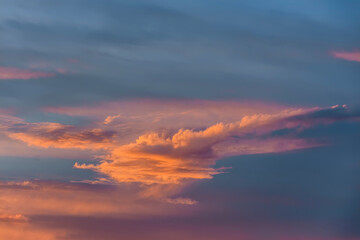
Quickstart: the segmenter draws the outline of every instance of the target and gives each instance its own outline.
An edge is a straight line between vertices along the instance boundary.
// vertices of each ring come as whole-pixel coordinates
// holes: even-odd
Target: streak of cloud
[[[29,123],[22,126],[15,128],[9,130],[8,136],[14,139],[19,140],[25,142],[31,146],[36,146],[46,148],[52,147],[57,148],[97,149],[100,148],[105,148],[111,145],[111,139],[114,135],[114,131],[105,131],[101,129],[79,130],[72,126],[59,124],[59,123]]]
[[[21,214],[12,214],[14,215],[6,214],[0,214],[0,222],[20,222],[27,221],[28,219],[28,218]]]
[[[92,216],[96,217],[105,216],[112,216],[116,214],[117,218],[135,218],[147,216],[157,216],[170,215],[174,214],[179,215],[178,209],[185,205],[190,205],[196,202],[185,198],[173,199],[164,199],[164,201],[156,201],[139,194],[138,186],[134,185],[115,185],[68,182],[52,181],[44,181],[34,180],[21,182],[17,181],[0,181],[0,201],[2,204],[0,210],[0,222],[24,222],[32,219],[32,216],[43,215],[70,216]],[[174,203],[180,205],[175,207]],[[32,202],[29,206],[28,202]]]
[[[338,52],[332,52],[332,55],[336,58],[342,59],[344,60],[351,61],[360,62],[360,51],[344,52],[346,51],[340,51]]]
[[[35,71],[17,68],[11,67],[0,67],[0,80],[20,79],[25,80],[41,78],[52,77],[56,75],[53,73],[46,72],[40,71]]]

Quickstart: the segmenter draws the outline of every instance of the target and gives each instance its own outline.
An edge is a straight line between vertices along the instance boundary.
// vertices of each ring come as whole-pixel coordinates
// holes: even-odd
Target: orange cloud
[[[51,229],[45,229],[29,223],[1,223],[0,221],[0,239],[13,240],[53,240],[66,239],[64,238],[66,235],[66,231],[62,231]]]
[[[167,108],[157,111],[152,117],[150,113],[114,114],[113,120],[96,122],[86,127],[82,127],[45,122],[29,123],[22,119],[10,115],[5,112],[0,115],[0,155],[3,147],[2,140],[10,138],[18,144],[27,147],[34,146],[48,153],[56,149],[63,153],[76,149],[93,153],[102,153],[102,160],[89,165],[76,163],[73,167],[81,169],[91,169],[101,174],[99,179],[77,183],[38,181],[12,182],[0,182],[0,239],[49,240],[75,238],[71,229],[48,227],[36,219],[40,217],[55,216],[63,221],[62,217],[73,217],[83,224],[82,219],[90,218],[99,219],[106,218],[113,219],[151,219],[155,216],[162,217],[171,215],[182,216],[201,209],[196,200],[183,197],[177,197],[190,181],[209,178],[229,170],[223,168],[217,169],[213,167],[216,161],[228,156],[248,154],[281,152],[317,146],[323,144],[313,140],[299,138],[298,133],[317,124],[329,124],[337,121],[360,120],[359,113],[351,112],[345,105],[341,106],[337,105],[329,108],[319,108],[291,109],[287,108],[258,111],[252,114],[245,114],[240,110],[224,108],[223,121],[217,121],[221,116],[221,108],[207,108],[213,113],[206,116],[206,109],[197,116],[195,111],[188,113],[172,111],[168,115]],[[183,127],[176,117],[190,119],[185,121],[187,127]],[[290,133],[279,134],[278,130],[291,129]],[[87,234],[83,239],[89,239]],[[211,117],[216,119],[215,124]]]
[[[74,167],[80,169],[91,169],[109,177],[110,181],[122,182],[134,182],[147,185],[156,184],[178,184],[197,179],[211,179],[215,174],[223,173],[226,169],[216,169],[212,167],[216,161],[228,156],[238,155],[281,152],[322,145],[314,140],[297,138],[296,133],[317,124],[325,124],[346,119],[351,117],[346,106],[335,106],[323,109],[319,108],[297,109],[288,108],[279,111],[267,110],[272,113],[259,113],[244,115],[244,111],[224,108],[223,120],[216,123],[208,120],[210,115],[202,116],[202,113],[194,117],[191,110],[199,107],[190,108],[190,115],[172,110],[170,114],[166,112],[170,107],[166,104],[159,107],[156,103],[154,108],[159,109],[155,113],[156,117],[148,118],[144,115],[140,115],[136,108],[132,114],[125,116],[124,113],[105,118],[105,122],[97,122],[95,128],[82,128],[56,123],[28,123],[24,122],[8,127],[5,131],[10,138],[24,142],[31,146],[35,146],[43,148],[76,149],[102,151],[102,161],[97,164],[75,164]],[[212,111],[214,117],[221,116],[222,107],[215,103],[215,107],[210,105],[207,110]],[[271,132],[283,129],[293,129],[293,134],[275,135]],[[191,121],[185,120],[187,127],[179,127],[177,117],[184,118],[190,117]],[[175,110],[184,108],[183,104],[175,102]],[[234,115],[240,118],[232,122]],[[198,117],[201,121],[193,121]],[[161,126],[164,122],[163,128],[153,126]],[[123,128],[125,124],[131,125]],[[152,123],[146,124],[146,120]],[[163,200],[168,196],[162,196]]]
[[[172,102],[162,103],[150,101],[144,105],[132,102],[99,107],[89,108],[78,114],[86,114],[93,122],[87,126],[75,126],[46,122],[30,123],[22,119],[11,115],[10,111],[0,111],[0,154],[21,154],[25,156],[34,156],[36,150],[48,155],[57,154],[74,158],[79,158],[72,151],[81,151],[91,156],[101,154],[100,161],[93,164],[75,164],[75,168],[92,169],[100,174],[99,178],[80,182],[31,181],[17,182],[8,182],[0,181],[0,239],[15,240],[100,239],[118,239],[122,232],[133,232],[132,235],[124,235],[124,239],[170,239],[176,235],[163,225],[165,221],[159,222],[166,231],[159,234],[158,225],[152,234],[146,233],[137,235],[139,226],[145,229],[156,219],[196,217],[195,213],[209,210],[202,205],[198,205],[196,200],[179,196],[188,183],[201,179],[209,179],[216,175],[230,170],[222,168],[218,169],[214,168],[215,162],[227,156],[263,153],[273,153],[318,146],[323,144],[315,140],[299,138],[299,132],[318,124],[328,124],[339,121],[360,120],[360,114],[350,111],[345,105],[326,108],[292,108],[262,104],[248,104],[204,101]],[[230,232],[212,225],[210,234],[207,221],[203,233],[199,233],[199,239],[218,239],[226,235],[228,239],[240,236],[249,239],[242,231]],[[176,228],[172,229],[180,239],[194,238],[194,230]],[[140,225],[135,221],[149,219]],[[132,230],[127,229],[129,225],[134,226]],[[124,226],[124,221],[130,224]]]
[[[153,196],[139,194],[139,187],[135,185],[126,185],[121,186],[115,185],[94,184],[65,182],[45,181],[5,182],[0,183],[0,200],[1,204],[0,211],[0,222],[31,221],[33,216],[40,215],[69,216],[93,216],[97,217],[104,216],[114,216],[114,214],[119,218],[133,218],[146,216],[150,215],[155,216],[178,214],[178,210],[182,205],[191,204],[195,202],[185,198],[175,199],[164,199],[164,201],[159,202],[157,198],[155,202]],[[164,205],[163,202],[172,203]],[[174,203],[179,204],[179,206],[174,205]]]
[[[94,143],[91,143],[91,139],[81,141],[81,134],[83,135],[82,138],[86,138],[86,132],[94,134],[101,135],[101,131],[91,130],[85,130],[76,137],[78,140],[71,140],[71,136],[75,134],[76,131],[82,131],[74,127],[53,123],[53,129],[58,129],[58,131],[48,132],[51,128],[47,125],[51,123],[26,123],[23,119],[10,115],[11,111],[0,111],[0,156],[10,156],[33,157],[55,157],[77,159],[88,159],[93,157],[93,153],[84,150],[91,148]],[[69,146],[69,150],[65,151],[61,149]],[[61,128],[64,134],[68,136],[61,136]],[[34,147],[36,142],[40,146]],[[55,148],[55,145],[63,147]],[[26,147],[23,142],[28,143]],[[69,141],[63,139],[70,138]],[[88,144],[89,148],[84,147]],[[44,128],[41,131],[41,126]],[[80,144],[83,147],[79,148]],[[51,136],[52,134],[57,136]],[[109,139],[103,141],[109,141]]]
[[[336,58],[343,59],[349,61],[353,61],[360,62],[360,51],[347,52],[341,51],[339,52],[332,52],[331,54]]]
[[[199,128],[212,125],[221,122],[227,123],[237,121],[245,116],[259,113],[268,114],[274,114],[289,108],[287,107],[275,104],[256,102],[219,101],[199,100],[168,100],[164,101],[148,99],[126,101],[106,102],[91,106],[67,107],[51,107],[45,108],[45,111],[65,115],[86,117],[103,125],[102,127],[116,130],[122,138],[117,139],[120,144],[125,144],[135,140],[138,136],[153,131],[157,131],[161,129]]]
[[[71,239],[68,229],[56,229],[42,226],[41,222],[34,220],[38,216],[52,216],[95,217],[95,218],[107,216],[123,219],[131,219],[149,215],[153,216],[162,215],[167,212],[175,214],[176,210],[174,205],[169,204],[160,206],[158,202],[142,200],[132,188],[128,187],[124,187],[75,183],[38,181],[12,182],[8,182],[0,181],[0,239],[13,240],[23,239],[26,240],[44,240]]]
[[[289,122],[283,120],[289,117],[306,113],[310,110],[300,110],[286,110],[276,114],[258,114],[250,116],[245,116],[239,121],[231,123],[219,123],[211,126],[203,130],[185,129],[180,129],[173,133],[171,131],[153,132],[147,133],[140,136],[134,142],[116,147],[110,150],[110,154],[106,155],[104,161],[97,165],[75,164],[74,168],[87,169],[91,169],[107,175],[119,182],[138,182],[148,184],[176,184],[193,179],[209,179],[216,174],[222,173],[224,169],[215,169],[211,167],[218,160],[227,156],[249,154],[287,151],[297,149],[320,145],[310,141],[288,137],[276,137],[264,138],[263,135],[278,129],[295,127],[300,124],[295,121]]]
[[[2,133],[0,128],[0,156],[6,156],[30,158],[49,158],[72,159],[77,159],[82,160],[82,159],[86,160],[94,158],[94,152],[87,149],[70,148],[65,151],[61,148],[46,148],[36,147],[32,145],[26,144],[22,141],[10,138],[7,134]]]
[[[99,224],[102,224],[101,219],[109,219],[110,223],[116,220],[121,221],[134,220],[158,217],[184,216],[194,212],[196,208],[192,207],[191,213],[188,205],[194,205],[195,201],[185,198],[172,199],[170,198],[165,198],[154,201],[151,195],[139,194],[139,186],[131,184],[123,185],[109,185],[66,182],[48,181],[26,181],[22,182],[12,181],[0,181],[0,239],[13,240],[23,239],[26,240],[38,240],[75,239],[71,232],[73,229],[68,227],[64,228],[58,226],[62,218],[73,219],[78,222],[82,219],[99,219]],[[54,216],[57,226],[53,227],[46,224],[44,220],[38,220],[43,217],[53,219]]]
[[[29,219],[21,214],[16,214],[12,215],[6,214],[0,214],[0,222],[19,222],[26,221]]]
[[[31,146],[34,146],[46,148],[52,147],[55,148],[66,148],[89,149],[96,149],[107,148],[111,143],[111,138],[116,134],[112,131],[106,131],[101,129],[79,130],[72,126],[68,125],[64,125],[57,123],[50,123],[45,122],[41,123],[29,123],[19,127],[15,129],[16,132],[8,131],[8,136],[14,139],[23,141],[24,142]]]
[[[110,117],[102,117],[103,121],[94,122],[91,126],[80,128],[75,126],[44,122],[36,123],[30,123],[20,120],[3,121],[3,131],[8,137],[25,143],[30,146],[34,146],[42,148],[77,149],[101,153],[101,161],[94,164],[82,164],[76,163],[74,167],[80,169],[91,169],[107,177],[106,181],[122,183],[139,183],[148,187],[155,184],[164,185],[180,185],[192,180],[203,179],[211,179],[214,175],[222,173],[227,169],[217,169],[213,167],[216,161],[228,156],[265,153],[274,153],[318,146],[324,143],[308,139],[299,138],[298,133],[317,124],[327,124],[337,121],[359,118],[359,116],[353,116],[346,106],[335,106],[328,108],[285,108],[275,111],[279,107],[267,108],[260,104],[257,110],[263,107],[265,113],[243,114],[247,112],[253,113],[253,109],[246,110],[223,107],[217,103],[213,106],[207,102],[202,102],[195,106],[190,106],[188,111],[177,111],[186,109],[186,103],[173,102],[161,105],[155,104],[151,110],[157,109],[152,117],[150,112],[141,113],[142,106],[130,108],[128,114],[123,108],[121,113]],[[97,108],[89,110],[89,114],[101,115],[109,112]],[[160,196],[159,191],[150,193],[165,202],[169,195]],[[273,131],[290,129],[290,134],[273,134]],[[167,202],[192,204],[191,201],[173,200]],[[222,121],[214,122],[211,116],[219,120],[222,116]],[[233,103],[231,107],[240,106]],[[195,110],[199,109],[200,113],[196,114]],[[165,189],[169,193],[172,189]]]
[[[0,67],[0,79],[4,80],[13,79],[21,79],[26,80],[39,78],[50,77],[52,77],[56,75],[53,73],[38,71],[34,71],[23,69],[11,67]]]

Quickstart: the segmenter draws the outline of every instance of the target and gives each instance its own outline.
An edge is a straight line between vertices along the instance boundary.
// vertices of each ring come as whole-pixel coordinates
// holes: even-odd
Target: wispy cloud
[[[36,146],[46,148],[52,147],[55,148],[60,148],[95,149],[111,147],[111,140],[114,135],[114,131],[107,131],[100,129],[88,129],[82,130],[72,126],[55,123],[50,123],[44,122],[42,123],[26,123],[15,128],[9,129],[8,136],[14,139],[20,140],[27,143],[31,146]]]
[[[17,68],[11,67],[0,67],[0,78],[1,80],[20,79],[24,80],[35,79],[39,78],[52,77],[56,75],[53,73],[40,71],[36,71],[24,69]]]
[[[72,219],[76,222],[80,218],[91,218],[95,219],[108,218],[110,223],[116,219],[123,219],[130,220],[146,218],[148,216],[156,217],[167,216],[180,216],[187,212],[184,205],[193,203],[186,199],[173,200],[169,198],[169,204],[153,200],[139,195],[137,190],[139,186],[122,186],[52,181],[0,181],[0,239],[19,239],[32,240],[37,239],[46,240],[73,239],[70,229],[50,228],[35,219],[43,217],[55,216],[56,219],[63,217]]]
[[[349,52],[343,51],[337,51],[330,53],[336,58],[343,59],[349,61],[353,61],[360,62],[360,51],[353,51]]]
[[[21,214],[0,214],[0,222],[20,222],[27,221],[28,219],[28,218]]]
[[[2,208],[0,208],[0,219],[17,220],[25,219],[34,215],[49,214],[59,215],[88,216],[99,216],[112,215],[116,212],[118,217],[138,216],[169,214],[177,209],[169,203],[167,211],[159,202],[149,199],[145,201],[143,196],[138,195],[137,187],[96,184],[50,181],[30,181],[20,182],[12,181],[8,182],[0,181],[0,200],[2,204]],[[25,204],[31,200],[32,205]]]

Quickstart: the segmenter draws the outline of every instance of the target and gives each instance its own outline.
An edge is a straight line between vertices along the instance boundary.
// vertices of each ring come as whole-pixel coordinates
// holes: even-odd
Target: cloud
[[[163,201],[154,201],[151,197],[139,194],[138,185],[122,185],[96,184],[54,181],[44,181],[34,180],[22,182],[12,181],[8,182],[4,181],[0,181],[0,200],[1,204],[0,211],[0,221],[7,222],[32,220],[32,216],[44,215],[65,216],[92,216],[96,217],[105,216],[112,216],[116,215],[117,218],[134,218],[148,216],[179,215],[178,211],[183,205],[194,204],[195,202],[185,198],[173,199],[167,199]],[[164,205],[164,201],[170,203]],[[175,207],[174,203],[180,205]]]
[[[341,120],[358,120],[360,116],[349,114],[345,107],[336,106],[326,109],[317,108],[309,109],[285,110],[275,114],[257,114],[249,116],[245,116],[238,121],[229,123],[220,123],[212,125],[204,129],[180,129],[176,131],[166,130],[158,132],[151,132],[141,135],[133,142],[115,147],[109,151],[100,164],[75,164],[74,168],[91,169],[107,175],[119,182],[139,182],[145,184],[177,184],[196,179],[209,179],[216,174],[223,173],[225,169],[216,169],[212,167],[216,161],[228,156],[250,154],[281,152],[318,146],[324,143],[311,139],[304,139],[297,137],[298,133],[317,124],[325,124]],[[280,135],[275,133],[284,129],[289,130],[289,134]]]
[[[62,114],[82,114],[94,121],[85,127],[46,122],[29,123],[21,119],[4,118],[0,121],[3,134],[13,140],[25,143],[29,146],[46,149],[76,149],[92,153],[97,156],[96,162],[89,164],[75,162],[74,169],[90,169],[100,174],[101,181],[89,180],[94,183],[132,183],[139,184],[141,192],[147,197],[154,198],[164,202],[180,204],[195,204],[194,200],[183,198],[172,198],[180,189],[176,186],[182,186],[194,180],[211,179],[215,175],[230,171],[225,168],[214,168],[216,161],[231,156],[266,153],[276,153],[325,145],[327,141],[323,139],[299,137],[303,131],[319,124],[329,124],[340,121],[358,121],[360,116],[358,112],[349,110],[346,105],[341,106],[337,105],[327,108],[293,108],[257,103],[242,103],[219,101],[171,101],[164,103],[151,100],[147,102],[139,101],[108,103],[93,107],[86,107],[78,112],[76,107],[67,109]]]
[[[21,222],[26,221],[29,219],[21,214],[16,214],[12,215],[6,214],[0,214],[0,222]]]
[[[93,66],[93,69],[77,69],[77,74],[71,74],[65,78],[59,74],[51,85],[42,81],[31,87],[34,91],[28,91],[28,85],[20,85],[8,96],[11,100],[9,104],[22,106],[25,101],[29,105],[43,106],[47,104],[60,105],[78,102],[93,102],[118,98],[165,97],[223,99],[249,98],[300,104],[327,104],[333,101],[356,101],[356,93],[351,91],[358,86],[355,73],[335,63],[327,68],[312,66],[322,66],[324,59],[317,52],[328,52],[333,45],[334,37],[344,45],[354,39],[353,29],[344,34],[335,34],[340,28],[330,20],[331,26],[289,12],[281,16],[275,15],[269,6],[263,6],[264,10],[249,8],[248,3],[236,4],[241,15],[230,6],[219,9],[213,1],[210,5],[198,2],[206,11],[183,7],[177,4],[171,4],[166,7],[152,2],[142,1],[136,6],[129,1],[122,2],[90,3],[84,12],[83,4],[65,0],[55,6],[45,6],[37,3],[21,10],[24,14],[16,15],[19,7],[8,1],[5,5],[1,23],[4,39],[1,43],[2,66],[22,66],[25,60],[31,58],[53,62],[62,59],[74,58]],[[61,15],[75,10],[87,17],[81,18],[75,16]],[[306,41],[299,40],[309,31],[316,35]],[[306,81],[286,81],[300,78],[313,82],[314,87],[309,89]],[[8,87],[2,87],[0,91],[2,96],[8,95]],[[344,84],[337,81],[339,72],[344,72],[343,78]],[[227,16],[214,18],[213,13],[208,7],[214,8],[219,16]],[[286,34],[295,27],[300,30],[290,35]],[[266,33],[271,27],[274,31],[271,36]],[[43,102],[45,94],[53,96]],[[37,20],[28,17],[33,13]],[[329,91],[337,93],[329,97]],[[285,42],[289,49],[283,49]],[[91,57],[83,53],[91,52]],[[347,7],[342,13],[351,10]],[[155,83],[149,85],[149,79]],[[121,82],[117,81],[121,75]]]
[[[138,100],[129,100],[108,102],[104,102],[94,105],[89,106],[57,107],[48,107],[44,108],[45,112],[60,114],[76,117],[78,116],[85,117],[94,121],[102,122],[110,129],[114,129],[122,135],[121,143],[127,143],[134,140],[140,135],[144,134],[151,131],[157,131],[161,129],[201,128],[215,124],[219,122],[233,122],[238,120],[247,115],[253,115],[259,113],[270,114],[277,113],[289,107],[271,103],[266,103],[251,101],[221,101],[199,100],[177,100],[169,99],[164,101],[153,99],[140,99]]]
[[[73,239],[72,231],[74,230],[71,226],[62,227],[63,219],[68,219],[74,223],[79,223],[87,219],[91,219],[96,220],[96,225],[91,228],[103,227],[114,222],[138,220],[188,215],[194,212],[194,206],[190,212],[189,206],[197,202],[186,198],[180,198],[176,199],[168,198],[154,200],[150,195],[139,194],[139,186],[131,184],[125,185],[113,185],[97,183],[84,183],[53,181],[44,181],[34,180],[32,181],[0,181],[0,239],[16,240],[19,239],[29,240],[40,239],[46,240],[65,239]],[[49,226],[45,223],[53,222],[56,226]],[[101,219],[108,219],[105,225]]]
[[[13,127],[8,130],[8,136],[14,139],[22,141],[31,146],[36,146],[46,148],[52,147],[55,148],[66,148],[89,149],[93,149],[106,148],[111,142],[111,138],[116,134],[112,131],[107,131],[99,129],[80,130],[72,126],[54,123],[41,122],[43,123],[29,123],[22,125]]]
[[[40,71],[35,71],[17,68],[11,67],[0,67],[0,80],[19,79],[26,80],[39,78],[52,77],[56,75],[53,73],[46,72]]]
[[[176,114],[178,116],[182,115],[200,117],[203,115],[211,115],[217,117],[220,113],[227,118],[232,115],[236,116],[261,112],[277,112],[285,107],[282,105],[271,103],[267,103],[256,101],[204,100],[168,99],[164,100],[154,99],[138,99],[134,100],[127,100],[103,102],[93,105],[74,106],[62,107],[44,107],[44,111],[48,112],[73,116],[83,116],[99,118],[101,119],[105,116],[110,115],[110,117],[122,118],[131,116],[135,119],[141,116],[148,115],[151,117],[150,112],[154,118],[158,119]]]
[[[138,195],[137,186],[120,186],[97,184],[92,184],[52,181],[0,181],[0,239],[14,240],[21,239],[30,240],[39,239],[44,240],[73,239],[70,232],[71,228],[48,227],[43,221],[38,219],[55,216],[55,222],[62,217],[72,219],[98,219],[105,218],[113,220],[118,219],[129,220],[146,218],[148,216],[155,217],[177,215],[181,216],[185,206],[181,205],[167,204],[149,199],[146,199],[142,196]],[[101,221],[96,224],[101,225]]]
[[[360,62],[360,51],[344,52],[346,51],[340,51],[338,52],[332,52],[331,54],[336,58],[343,59],[349,61],[353,61]]]
[[[197,201],[187,198],[166,198],[165,201],[169,203],[175,204],[192,205],[197,203]]]
[[[112,145],[112,138],[116,135],[115,131],[97,128],[74,126],[51,122],[44,122],[30,123],[20,118],[3,111],[5,113],[0,113],[0,156],[42,157],[69,159],[90,159],[94,157],[94,151],[101,149],[105,149]],[[67,149],[65,152],[63,149]]]
[[[59,124],[57,123],[27,123],[24,119],[14,116],[14,111],[4,110],[0,110],[0,156],[35,157],[44,158],[44,157],[68,159],[87,159],[92,158],[93,153],[84,151],[89,148],[96,149],[93,145],[100,144],[102,134],[110,138],[111,133],[106,131],[100,131],[95,129],[82,131],[73,126]],[[78,130],[80,132],[77,136],[73,136]],[[65,148],[70,148],[67,151],[61,150]],[[24,142],[29,144],[25,145],[24,146]],[[91,136],[87,139],[85,138]],[[103,141],[108,141],[108,139]]]
[[[337,121],[359,120],[359,113],[349,110],[345,105],[326,108],[292,108],[256,103],[249,104],[245,103],[230,102],[202,101],[177,101],[162,103],[150,100],[110,103],[105,103],[101,105],[77,110],[79,108],[56,109],[64,114],[78,114],[87,116],[95,122],[86,127],[82,127],[45,122],[35,123],[8,123],[5,132],[8,137],[24,142],[31,146],[43,148],[76,149],[91,151],[100,154],[101,161],[89,164],[75,163],[74,168],[93,170],[108,178],[107,181],[122,183],[139,183],[148,187],[153,184],[168,185],[177,185],[200,179],[211,179],[214,175],[226,172],[227,169],[213,167],[217,161],[229,156],[266,153],[275,153],[324,145],[324,140],[304,138],[298,137],[302,131],[318,124],[330,124]],[[160,195],[160,191],[171,192],[171,189],[163,189],[152,194],[159,199],[165,200],[169,195]],[[181,200],[169,200],[175,203]]]
[[[101,163],[97,165],[75,164],[74,168],[92,169],[107,175],[119,182],[138,182],[148,184],[175,184],[194,179],[209,179],[216,174],[222,173],[225,169],[215,169],[211,167],[218,160],[227,156],[259,153],[280,152],[316,146],[320,145],[306,139],[298,139],[294,136],[272,137],[264,137],[270,133],[278,129],[298,127],[302,123],[286,121],[285,118],[308,112],[308,110],[286,110],[276,114],[259,114],[243,117],[240,121],[229,123],[217,123],[202,130],[188,129],[180,129],[174,132],[168,131],[152,132],[141,135],[134,142],[113,148]]]
[[[65,230],[61,231],[50,229],[42,228],[33,224],[26,223],[22,223],[20,226],[19,223],[7,223],[5,224],[0,222],[0,239],[12,240],[16,240],[20,239],[25,240],[57,240],[62,239],[66,236],[66,232],[64,231]]]

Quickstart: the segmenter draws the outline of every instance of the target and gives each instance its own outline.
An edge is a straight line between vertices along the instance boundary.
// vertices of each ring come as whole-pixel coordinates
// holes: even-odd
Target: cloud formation
[[[170,102],[162,104],[156,101],[149,101],[144,106],[142,102],[108,103],[94,107],[86,108],[81,112],[71,108],[56,110],[65,114],[77,114],[84,115],[95,121],[87,127],[81,127],[48,122],[30,123],[20,120],[3,121],[5,126],[5,134],[12,139],[24,142],[31,146],[47,148],[91,150],[101,155],[99,163],[84,164],[76,163],[74,167],[80,169],[91,169],[105,176],[111,181],[122,183],[140,183],[146,185],[158,184],[167,185],[174,185],[198,179],[211,179],[214,175],[226,172],[226,169],[213,167],[216,161],[229,156],[265,153],[275,153],[324,145],[325,143],[316,139],[303,138],[298,135],[304,130],[319,124],[330,124],[337,121],[359,120],[359,114],[348,109],[346,105],[341,106],[337,105],[327,108],[286,108],[279,106],[268,106],[259,103],[242,108],[245,104],[230,102],[229,106],[221,102],[201,101],[191,105],[187,102]],[[164,200],[168,196],[160,196]],[[173,202],[187,202],[169,200]],[[119,115],[114,113],[120,111]]]
[[[280,136],[271,136],[271,132],[279,129],[300,127],[303,123],[286,119],[290,117],[308,113],[310,110],[286,110],[276,114],[259,114],[243,117],[240,121],[229,123],[217,123],[202,130],[190,129],[180,129],[174,132],[170,131],[152,132],[141,135],[134,142],[113,148],[105,158],[103,162],[98,165],[75,164],[75,168],[92,169],[107,175],[119,182],[138,182],[148,184],[177,184],[190,179],[209,179],[216,174],[222,173],[225,169],[215,169],[211,167],[218,160],[227,156],[238,155],[287,151],[321,145],[310,140],[300,139],[290,135]]]
[[[47,72],[39,71],[35,71],[17,68],[11,67],[1,67],[0,65],[0,80],[19,79],[25,80],[41,78],[50,77],[56,76],[54,75],[56,74]]]

